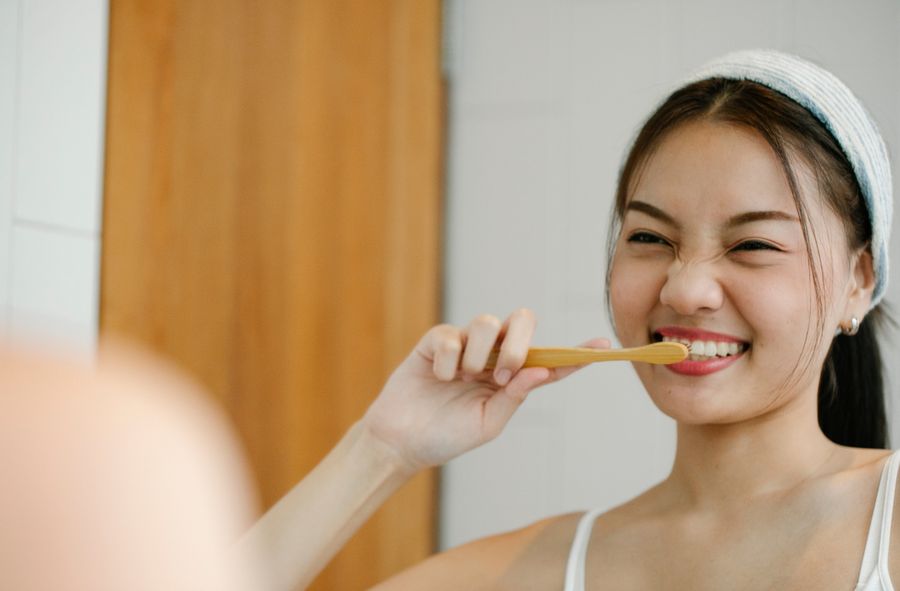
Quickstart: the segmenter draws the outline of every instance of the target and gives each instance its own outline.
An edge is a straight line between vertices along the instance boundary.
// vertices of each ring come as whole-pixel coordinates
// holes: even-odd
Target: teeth
[[[699,340],[691,341],[686,339],[673,337],[663,336],[662,342],[678,342],[688,346],[690,353],[690,358],[694,360],[703,360],[718,356],[719,357],[724,357],[737,354],[743,351],[745,347],[742,343],[709,341]]]

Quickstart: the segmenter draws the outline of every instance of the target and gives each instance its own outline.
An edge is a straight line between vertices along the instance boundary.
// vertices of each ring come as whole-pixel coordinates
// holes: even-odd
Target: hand
[[[520,309],[510,315],[504,323],[490,315],[477,316],[465,329],[446,324],[435,326],[426,333],[411,353],[394,372],[361,421],[369,434],[389,447],[409,470],[414,471],[441,464],[498,436],[516,410],[534,388],[562,379],[582,366],[551,369],[538,367],[522,368],[535,329],[535,318],[532,310]],[[500,354],[494,371],[484,369],[489,355],[499,343]],[[611,344],[605,339],[595,339],[581,346],[607,349]]]

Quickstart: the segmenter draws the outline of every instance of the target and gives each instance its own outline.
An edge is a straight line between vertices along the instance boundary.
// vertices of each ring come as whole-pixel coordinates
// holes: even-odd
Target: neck
[[[825,471],[839,447],[825,437],[818,424],[816,392],[807,392],[779,409],[748,421],[718,425],[693,425],[678,423],[676,456],[672,471],[666,482],[671,491],[689,506],[696,508],[720,508],[747,502],[764,495],[787,491]]]

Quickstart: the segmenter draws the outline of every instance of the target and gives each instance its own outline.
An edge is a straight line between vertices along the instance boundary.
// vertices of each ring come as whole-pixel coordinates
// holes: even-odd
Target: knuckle
[[[474,318],[473,322],[473,326],[476,326],[490,328],[495,328],[499,329],[501,327],[501,323],[499,319],[495,316],[488,314],[482,314]]]
[[[442,338],[438,343],[436,348],[439,352],[449,354],[454,354],[458,353],[461,349],[461,344],[458,339],[452,338]]]
[[[467,350],[460,362],[460,366],[465,373],[472,374],[480,373],[484,368],[486,361],[480,354],[476,354],[469,350]]]
[[[432,333],[439,336],[446,336],[454,334],[458,332],[458,328],[448,323],[444,323],[435,326],[431,329]]]
[[[454,379],[455,375],[455,371],[452,371],[448,368],[436,368],[434,373],[439,380],[444,381],[450,381]]]
[[[525,319],[533,322],[535,319],[535,314],[533,310],[529,308],[525,307],[521,307],[514,311],[512,315],[513,317]]]
[[[447,324],[442,324],[431,328],[431,334],[433,341],[437,344],[447,341],[460,341],[461,332],[457,327]]]
[[[462,370],[466,373],[471,374],[475,374],[481,372],[481,368],[475,363],[471,361],[465,361],[462,365]]]
[[[502,366],[513,368],[511,367],[519,368],[524,364],[526,357],[526,352],[519,350],[511,350],[513,351],[508,351],[503,355]]]
[[[467,350],[460,362],[461,368],[468,373],[473,373],[481,371],[483,364],[484,363],[479,360],[477,355],[473,355],[471,351]]]

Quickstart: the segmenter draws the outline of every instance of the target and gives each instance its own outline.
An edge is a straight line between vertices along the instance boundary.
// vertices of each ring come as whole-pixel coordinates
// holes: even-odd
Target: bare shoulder
[[[582,512],[574,512],[543,519],[520,529],[482,538],[435,555],[374,587],[375,591],[387,591],[428,589],[434,591],[465,589],[475,591],[485,590],[498,591],[507,590],[540,591],[560,588],[564,580],[566,563],[570,546]]]
[[[894,499],[889,547],[888,568],[891,579],[895,582],[900,581],[900,518],[897,517],[900,512],[900,491],[895,490],[894,495]]]
[[[879,517],[871,513],[880,482],[881,476],[889,458],[896,450],[857,448],[844,448],[847,457],[846,466],[843,472],[845,476],[863,481],[865,485],[862,490],[863,496],[856,499],[863,498],[868,511],[867,515],[870,519]],[[887,565],[892,581],[900,581],[900,520],[896,517],[900,509],[900,491],[895,490],[892,508],[894,517],[890,526],[890,536],[888,560]],[[879,527],[877,523],[867,524],[867,529],[872,526]]]
[[[850,459],[846,462],[848,470],[854,470],[876,468],[880,470],[883,465],[883,461],[895,451],[891,450],[872,448],[856,448],[848,447],[843,449],[845,449]]]

